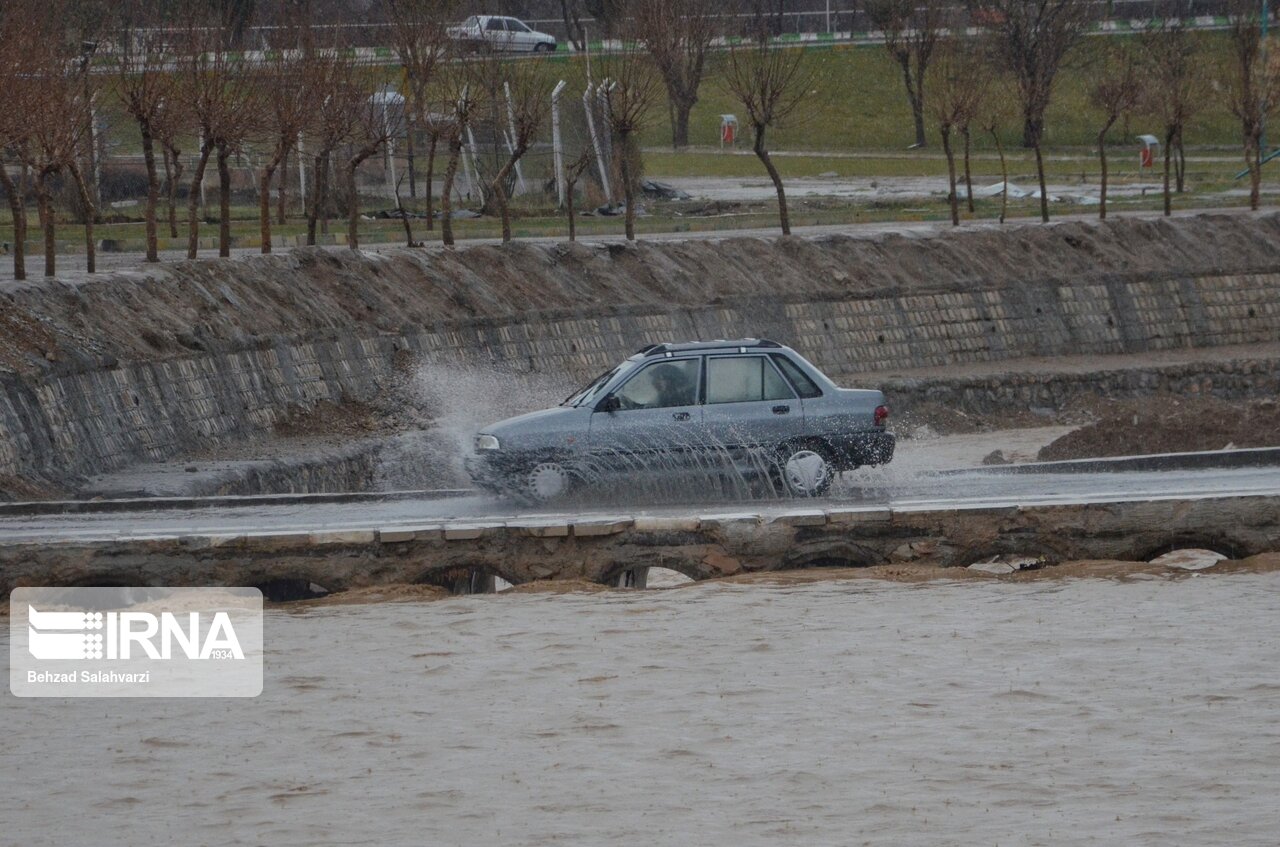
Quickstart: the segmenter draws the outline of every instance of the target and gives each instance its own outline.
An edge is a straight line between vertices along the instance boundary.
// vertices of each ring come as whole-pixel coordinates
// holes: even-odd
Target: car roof
[[[784,345],[768,339],[756,338],[735,339],[674,343],[670,342],[648,345],[640,349],[632,358],[646,358],[684,352],[716,350],[782,349]]]

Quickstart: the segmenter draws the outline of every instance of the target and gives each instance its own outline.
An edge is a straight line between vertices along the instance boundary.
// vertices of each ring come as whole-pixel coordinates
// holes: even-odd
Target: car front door
[[[497,50],[509,49],[509,41],[510,35],[507,31],[504,18],[499,17],[490,17],[485,25],[484,39],[492,49]]]
[[[532,51],[535,45],[532,31],[522,22],[513,18],[507,18],[506,22],[512,41],[512,49],[522,51]]]
[[[702,409],[698,401],[701,388],[701,356],[691,356],[683,358],[658,359],[641,367],[597,403],[590,422],[590,455],[601,467],[613,470],[644,472],[686,466],[697,460],[697,454],[706,443],[702,429]]]
[[[740,465],[757,465],[767,458],[772,449],[787,440],[803,433],[803,409],[791,387],[766,355],[714,355],[707,357],[703,417],[703,426],[711,443]]]

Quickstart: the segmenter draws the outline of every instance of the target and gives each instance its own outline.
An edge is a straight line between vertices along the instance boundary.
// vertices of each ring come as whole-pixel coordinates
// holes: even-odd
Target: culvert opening
[[[1214,561],[1243,558],[1248,553],[1239,546],[1226,538],[1194,535],[1196,536],[1180,536],[1170,541],[1143,551],[1135,559],[1155,564],[1164,557],[1170,557],[1176,554],[1182,558],[1215,556]]]
[[[1199,570],[1212,567],[1220,562],[1234,557],[1218,551],[1204,547],[1180,547],[1167,550],[1149,559],[1149,564],[1184,570]]]
[[[265,600],[269,602],[282,603],[321,598],[331,593],[327,588],[302,577],[288,577],[268,580],[254,586],[261,591]]]
[[[423,584],[433,585],[444,589],[454,595],[489,594],[509,588],[511,584],[487,570],[477,567],[457,567],[428,573],[419,582]]]

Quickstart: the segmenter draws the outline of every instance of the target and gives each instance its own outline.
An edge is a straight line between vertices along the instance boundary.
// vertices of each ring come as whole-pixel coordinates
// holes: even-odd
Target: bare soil
[[[1095,421],[1059,438],[1039,451],[1038,458],[1043,461],[1179,452],[1220,450],[1227,447],[1244,448],[1280,446],[1280,403],[1273,399],[1248,402],[1229,402],[1213,398],[1157,397],[1129,400],[1096,400],[1092,412],[1097,416]]]

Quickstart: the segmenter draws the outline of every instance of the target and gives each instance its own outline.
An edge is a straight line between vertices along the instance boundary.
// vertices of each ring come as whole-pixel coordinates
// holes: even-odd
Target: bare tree
[[[715,30],[716,15],[721,6],[712,0],[634,0],[628,5],[636,37],[643,42],[666,86],[671,124],[673,149],[689,146],[689,113],[698,101],[698,93],[705,71],[706,58]]]
[[[308,125],[325,93],[317,84],[323,81],[323,73],[316,73],[317,63],[309,31],[310,22],[303,22],[289,28],[291,37],[269,54],[262,67],[259,82],[262,100],[262,134],[271,140],[268,154],[259,172],[259,217],[261,252],[268,255],[272,250],[272,229],[270,199],[271,182],[277,170],[282,168],[290,152],[297,144],[301,134]],[[283,195],[284,179],[280,189]]]
[[[428,230],[433,229],[433,183],[435,155],[441,133],[431,108],[432,90],[437,83],[441,64],[448,56],[451,42],[446,29],[456,7],[454,0],[388,0],[388,12],[391,20],[393,41],[405,73],[408,90],[406,119],[412,133],[412,126],[419,125],[423,127],[429,142],[426,179],[426,210]]]
[[[351,112],[352,122],[348,139],[352,152],[345,162],[345,172],[348,197],[348,245],[353,250],[359,250],[359,206],[356,173],[361,164],[374,155],[400,131],[402,111],[393,107],[392,92],[388,89],[378,87],[376,74],[363,69],[356,75],[356,98]]]
[[[441,231],[443,245],[454,246],[452,199],[454,184],[461,157],[465,135],[477,112],[479,106],[465,74],[452,70],[443,75],[441,88],[447,99],[448,117],[437,123],[442,137],[446,142],[449,153],[443,180],[441,200]]]
[[[1067,54],[1083,33],[1093,15],[1092,4],[1087,0],[977,0],[976,5],[984,14],[993,34],[992,45],[997,62],[1011,73],[1016,82],[1022,109],[1024,146],[1034,149],[1041,196],[1041,220],[1049,221],[1048,197],[1041,146],[1044,132],[1044,114],[1051,100],[1055,80]]]
[[[625,209],[624,228],[627,240],[635,240],[635,176],[639,150],[634,137],[647,126],[660,79],[645,55],[627,46],[610,56],[605,66],[610,83],[606,96],[607,104],[606,116],[610,128],[617,141],[616,147],[624,193]]]
[[[544,123],[550,108],[552,86],[541,61],[516,62],[494,63],[502,81],[501,90],[489,92],[490,97],[505,99],[508,118],[507,139],[509,154],[490,182],[489,197],[497,204],[502,224],[502,238],[505,243],[511,240],[510,212],[506,185],[517,164],[528,151],[536,135]],[[489,66],[486,61],[476,66]]]
[[[938,126],[944,151],[948,163],[949,185],[948,199],[953,226],[959,226],[960,217],[955,156],[952,144],[952,133],[962,128],[966,133],[971,122],[978,116],[984,91],[988,81],[987,62],[972,48],[972,44],[950,39],[941,45],[928,80],[934,93],[929,104]]]
[[[63,174],[71,174],[85,197],[85,188],[75,163],[83,148],[83,142],[89,136],[93,93],[88,74],[88,55],[80,57],[78,61],[69,54],[63,28],[67,10],[59,0],[52,0],[27,10],[32,19],[31,41],[24,46],[23,72],[30,89],[26,98],[27,110],[22,118],[27,127],[21,144],[15,148],[24,165],[31,169],[44,240],[45,277],[56,276],[56,225],[53,201],[53,178]],[[93,206],[88,202],[85,215],[88,270],[94,270]]]
[[[1011,114],[1015,111],[1007,87],[998,80],[991,80],[980,105],[978,120],[983,132],[990,136],[997,150],[1001,172],[1001,207],[999,220],[1002,224],[1006,221],[1008,204],[1008,185],[1009,179],[1007,161],[1001,135],[1009,122]]]
[[[1145,110],[1160,120],[1163,128],[1164,160],[1163,187],[1164,215],[1171,215],[1171,187],[1172,157],[1175,149],[1181,146],[1184,127],[1204,106],[1208,98],[1209,86],[1196,40],[1179,18],[1164,18],[1152,24],[1151,28],[1141,34],[1139,40],[1145,61],[1147,82],[1144,88]]]
[[[1099,218],[1106,219],[1107,215],[1108,183],[1109,175],[1106,145],[1108,134],[1120,117],[1133,110],[1138,104],[1142,89],[1142,81],[1131,50],[1126,46],[1119,46],[1106,51],[1096,73],[1096,81],[1089,93],[1090,101],[1102,116],[1102,123],[1097,136],[1101,172]]]
[[[771,177],[778,200],[780,225],[784,235],[791,234],[789,215],[782,179],[768,152],[766,130],[785,124],[801,105],[812,88],[811,79],[803,69],[803,50],[775,45],[762,35],[743,46],[736,46],[730,49],[724,75],[724,84],[735,100],[742,104],[753,133],[753,151]]]
[[[184,99],[180,96],[182,89],[176,83],[173,95],[162,101],[160,108],[151,123],[155,138],[161,147],[164,169],[169,237],[175,239],[179,237],[177,220],[178,190],[184,171],[182,156],[185,134],[193,119]]]
[[[945,0],[867,0],[865,10],[873,26],[884,34],[885,48],[901,70],[913,118],[915,133],[915,147],[927,146],[927,136],[925,128],[925,82],[936,45],[946,21],[948,9],[952,5]]]
[[[576,184],[592,161],[592,153],[590,149],[584,149],[579,156],[565,167],[566,205],[570,241],[576,241],[576,223],[574,207],[574,195]]]
[[[1262,36],[1263,26],[1262,11],[1257,0],[1228,0],[1229,33],[1232,51],[1228,87],[1228,103],[1241,125],[1243,149],[1250,180],[1250,208],[1257,211],[1260,204],[1262,141],[1267,119],[1275,112],[1280,95],[1280,81],[1274,56],[1269,62]]]
[[[160,182],[155,154],[158,131],[166,105],[175,95],[175,77],[168,66],[171,59],[165,40],[164,22],[167,5],[159,0],[128,0],[119,11],[118,44],[119,57],[116,93],[124,108],[139,130],[147,179],[147,192],[144,214],[146,262],[159,262],[157,210],[159,199]]]
[[[188,202],[188,258],[194,259],[198,254],[200,191],[210,157],[217,152],[220,210],[219,255],[229,256],[230,236],[230,182],[229,159],[259,120],[260,90],[254,75],[225,45],[235,39],[220,17],[213,16],[204,6],[188,5],[184,19],[182,56],[179,66],[179,95],[189,108],[199,135],[199,153],[191,181]]]
[[[315,245],[318,223],[327,214],[330,169],[335,151],[351,138],[370,93],[364,86],[362,77],[351,56],[346,51],[324,50],[317,52],[310,66],[309,72],[320,95],[307,134],[309,153],[312,159],[313,183],[307,214],[307,245]]]
[[[568,40],[576,52],[584,52],[587,42],[585,29],[582,23],[578,0],[560,0],[561,12]]]
[[[0,186],[4,189],[10,210],[14,231],[13,256],[13,273],[16,280],[26,280],[25,245],[27,234],[26,184],[22,174],[15,180],[5,166],[5,155],[9,154],[24,162],[30,159],[27,149],[31,141],[31,125],[27,117],[34,110],[38,91],[32,72],[31,53],[26,47],[37,37],[38,31],[22,0],[0,5],[0,90],[5,92],[5,107],[0,109]]]

